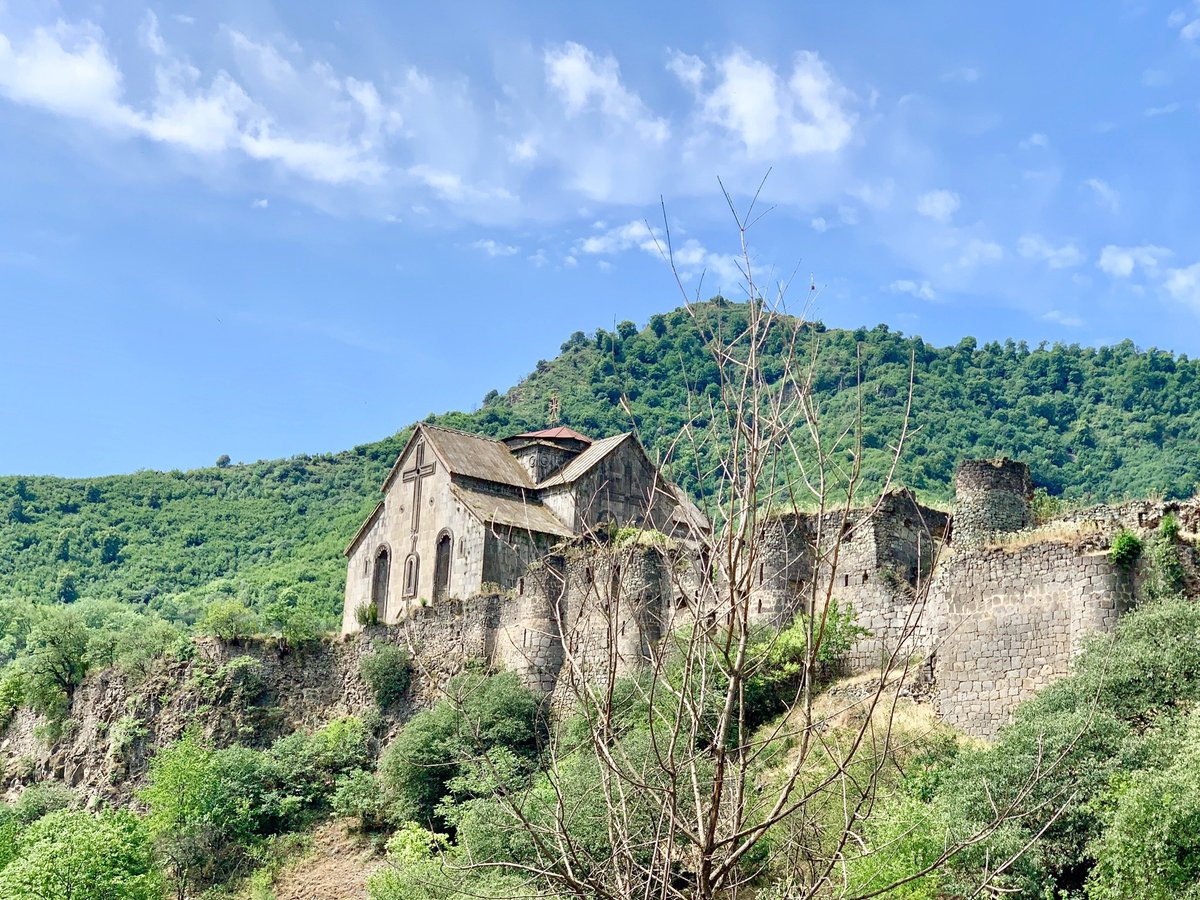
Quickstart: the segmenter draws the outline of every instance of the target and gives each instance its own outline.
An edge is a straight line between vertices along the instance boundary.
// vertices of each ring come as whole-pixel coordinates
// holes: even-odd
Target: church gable
[[[647,524],[664,529],[671,510],[658,516],[657,471],[631,433],[595,441],[564,428],[519,434],[503,442],[422,423],[414,431],[383,484],[384,498],[346,547],[348,560],[344,629],[354,630],[360,610],[374,608],[381,622],[396,622],[414,607],[475,595],[486,581],[508,586],[518,583],[526,568],[560,542],[611,524]],[[525,465],[521,453],[558,458],[553,473],[534,482],[548,467]]]

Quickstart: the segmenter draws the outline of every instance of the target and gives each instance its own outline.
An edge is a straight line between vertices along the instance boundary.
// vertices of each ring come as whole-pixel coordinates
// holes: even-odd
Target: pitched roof
[[[483,522],[512,527],[533,532],[565,537],[572,537],[574,533],[545,507],[515,498],[503,497],[471,490],[459,485],[451,485],[451,492],[474,515]]]
[[[356,532],[346,547],[343,555],[349,556],[354,549],[376,520],[384,508],[385,503],[382,499],[375,507]]]
[[[632,432],[627,432],[596,441],[561,469],[539,484],[538,487],[548,487],[571,484],[583,476],[626,440],[632,437]]]
[[[501,441],[443,427],[420,423],[383,484],[385,490],[395,477],[407,449],[419,435],[423,433],[432,450],[452,474],[461,475],[491,482],[532,489],[533,484],[526,470]]]
[[[568,427],[559,426],[551,428],[514,435],[510,440],[516,438],[570,439],[590,444],[594,443],[592,439]]]

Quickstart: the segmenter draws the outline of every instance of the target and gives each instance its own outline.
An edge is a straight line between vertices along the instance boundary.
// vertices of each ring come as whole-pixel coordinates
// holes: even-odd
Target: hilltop
[[[1198,484],[1191,462],[1200,452],[1200,411],[1192,399],[1200,379],[1200,361],[1126,342],[1110,347],[977,343],[972,337],[941,349],[884,327],[838,331],[813,322],[805,327],[806,349],[821,347],[815,388],[830,423],[842,424],[853,411],[861,378],[868,483],[878,483],[906,396],[910,358],[915,362],[914,429],[898,477],[929,499],[947,499],[954,466],[960,459],[1007,455],[1029,461],[1037,484],[1053,495],[1092,500],[1153,494],[1189,496]],[[214,598],[232,595],[261,607],[273,601],[308,602],[332,616],[340,604],[344,545],[377,498],[378,485],[409,432],[339,453],[166,473],[148,471],[95,479],[0,477],[0,598],[48,601],[92,596],[151,606],[174,618],[189,622]],[[495,437],[546,425],[556,407],[560,423],[598,436],[634,427],[652,453],[666,454],[687,418],[688,397],[716,397],[718,372],[705,347],[714,334],[735,333],[747,307],[718,299],[699,305],[696,317],[681,309],[652,317],[644,329],[625,321],[613,330],[571,334],[555,359],[539,361],[529,376],[503,393],[490,390],[478,410],[430,416],[427,421]],[[701,498],[709,487],[685,449],[672,458],[673,476]],[[781,361],[783,334],[768,351]]]

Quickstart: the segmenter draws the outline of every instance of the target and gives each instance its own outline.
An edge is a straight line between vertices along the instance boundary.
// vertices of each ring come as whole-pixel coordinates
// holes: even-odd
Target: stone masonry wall
[[[953,542],[960,547],[981,546],[989,542],[996,534],[1019,531],[1032,525],[1031,502],[1033,490],[1029,469],[1026,464],[1002,458],[993,460],[965,460],[958,466],[955,478],[955,491],[956,495]]]
[[[937,627],[935,670],[940,714],[945,720],[969,733],[991,738],[1008,720],[1017,704],[1067,673],[1070,661],[1088,634],[1110,631],[1133,600],[1131,577],[1111,565],[1103,552],[1085,552],[1063,543],[1039,543],[1013,550],[1002,548],[956,552],[940,564],[932,585],[929,612]]]

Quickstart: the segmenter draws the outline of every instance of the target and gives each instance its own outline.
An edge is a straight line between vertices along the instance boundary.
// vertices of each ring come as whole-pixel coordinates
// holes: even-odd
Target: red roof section
[[[558,439],[571,439],[590,444],[592,439],[570,428],[563,426],[536,431],[524,433],[515,437]]]

